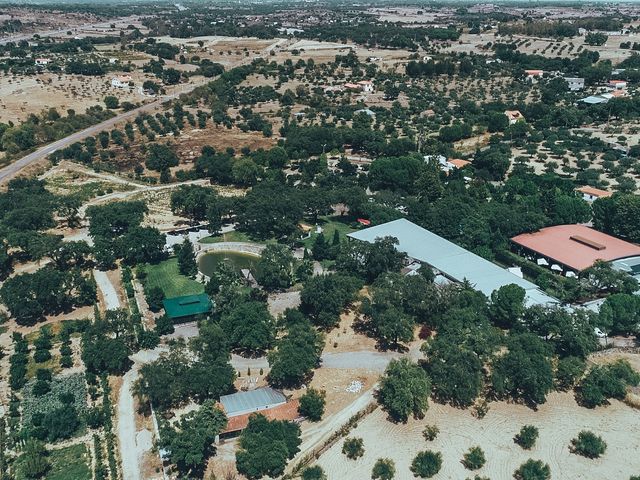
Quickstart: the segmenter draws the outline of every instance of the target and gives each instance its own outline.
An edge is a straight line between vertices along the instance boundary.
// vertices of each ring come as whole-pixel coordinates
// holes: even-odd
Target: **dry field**
[[[139,92],[145,80],[160,81],[153,75],[138,70],[130,73],[135,86],[127,88],[116,88],[111,86],[111,78],[120,74],[110,73],[101,77],[94,77],[49,73],[44,73],[33,76],[22,76],[6,75],[0,76],[0,122],[17,121],[24,120],[30,114],[38,114],[46,109],[56,108],[61,115],[65,115],[68,109],[73,109],[78,113],[83,113],[89,106],[100,105],[104,108],[103,100],[105,96],[110,95],[116,96],[121,102],[142,103],[148,102],[151,98]],[[202,76],[192,76],[187,83],[165,87],[167,94],[179,93],[187,91],[202,83]],[[131,62],[144,63],[141,59]],[[125,56],[124,61],[129,61]]]
[[[349,460],[341,453],[342,441],[333,446],[317,462],[326,472],[330,480],[359,480],[369,478],[374,463],[378,458],[387,457],[395,460],[398,480],[414,478],[409,469],[412,460],[419,451],[427,449],[443,452],[443,468],[433,479],[462,479],[473,476],[459,461],[469,448],[478,445],[486,452],[487,464],[477,473],[495,480],[511,480],[514,469],[529,458],[540,459],[550,464],[553,479],[571,480],[598,479],[626,479],[640,471],[640,459],[637,455],[640,444],[640,437],[636,434],[640,428],[640,413],[615,400],[610,406],[591,410],[579,407],[570,393],[554,393],[549,396],[547,403],[536,412],[525,407],[502,402],[490,404],[491,409],[483,420],[475,419],[468,410],[460,410],[432,403],[423,421],[410,420],[407,424],[393,424],[386,420],[386,415],[380,408],[363,420],[350,436],[364,438],[365,455],[356,461]],[[605,455],[598,460],[591,460],[569,453],[568,443],[581,429],[589,429],[602,436],[609,446]],[[524,451],[513,442],[513,437],[524,423],[536,425],[541,432],[536,446],[530,451]],[[441,431],[434,442],[426,442],[421,433],[426,424],[436,424]]]

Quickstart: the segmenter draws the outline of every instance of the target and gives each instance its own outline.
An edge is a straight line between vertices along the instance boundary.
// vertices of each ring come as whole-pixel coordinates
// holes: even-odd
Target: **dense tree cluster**
[[[164,258],[165,236],[155,228],[140,226],[148,207],[142,201],[124,201],[89,207],[86,212],[89,219],[89,233],[94,238],[96,260],[101,267],[106,268],[112,267],[117,258],[121,258],[127,263],[131,265],[148,262],[152,263],[157,262]]]
[[[236,453],[236,465],[239,472],[250,479],[258,479],[265,476],[277,477],[282,474],[287,463],[299,451],[300,439],[300,428],[297,424],[285,421],[269,420],[261,414],[253,414],[249,419],[248,427],[241,434],[239,444],[240,449]]]
[[[235,371],[229,363],[230,357],[228,340],[222,328],[211,320],[201,322],[199,336],[194,339],[188,347],[184,345],[175,345],[168,353],[161,355],[159,359],[142,367],[141,378],[136,385],[136,391],[138,395],[149,400],[154,407],[161,410],[182,405],[190,399],[201,401],[214,399],[233,390],[233,382],[235,378]]]

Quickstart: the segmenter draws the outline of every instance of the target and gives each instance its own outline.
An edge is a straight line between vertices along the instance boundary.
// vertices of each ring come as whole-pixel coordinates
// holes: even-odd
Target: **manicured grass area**
[[[90,469],[90,459],[88,450],[85,444],[79,444],[63,448],[50,451],[49,456],[51,467],[46,476],[46,480],[92,480],[92,473]]]
[[[147,265],[146,269],[147,275],[145,281],[145,285],[147,289],[157,286],[162,289],[166,297],[172,297],[203,293],[205,287],[200,283],[188,277],[181,275],[178,270],[177,259],[174,257],[154,265]]]
[[[232,231],[219,235],[206,237],[200,240],[200,243],[204,243],[207,244],[211,243],[232,242],[250,242],[252,241],[246,233],[236,231]]]
[[[356,230],[350,226],[353,220],[351,217],[329,216],[324,216],[318,218],[318,225],[322,227],[325,238],[329,243],[333,241],[334,232],[337,230],[339,233],[342,241],[346,241],[346,235]],[[305,247],[310,248],[313,244],[317,235],[314,227],[310,238],[305,239],[303,242]]]

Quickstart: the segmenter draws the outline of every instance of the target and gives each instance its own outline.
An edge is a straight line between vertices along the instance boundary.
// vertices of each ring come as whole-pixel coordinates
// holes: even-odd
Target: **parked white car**
[[[603,338],[606,337],[606,334],[601,330],[597,327],[595,327],[594,331],[595,335],[599,338]]]

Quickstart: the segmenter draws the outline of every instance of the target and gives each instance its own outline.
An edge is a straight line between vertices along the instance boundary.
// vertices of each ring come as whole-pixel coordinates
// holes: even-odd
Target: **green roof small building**
[[[189,295],[164,299],[163,303],[166,314],[174,323],[186,322],[192,320],[194,316],[209,314],[212,309],[212,304],[209,298],[206,294],[200,294],[196,295]]]

